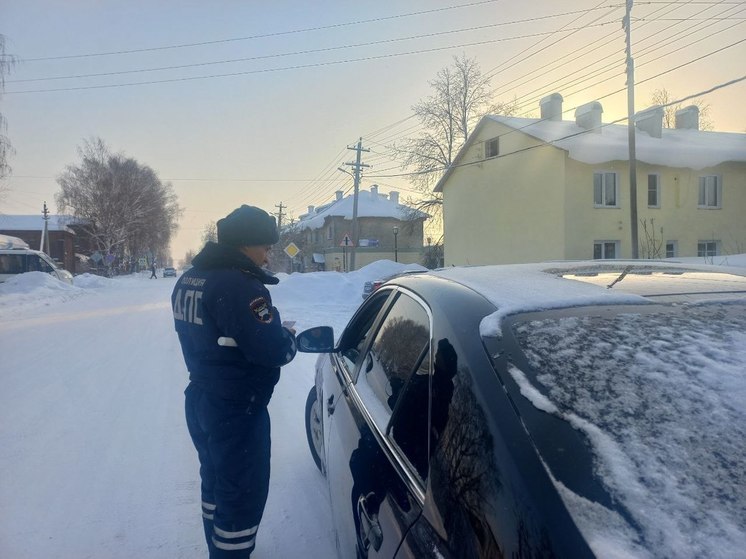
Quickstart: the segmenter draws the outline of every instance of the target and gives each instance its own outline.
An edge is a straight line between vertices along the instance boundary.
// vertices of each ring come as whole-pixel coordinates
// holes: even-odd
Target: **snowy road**
[[[11,559],[61,558],[130,559],[195,558],[206,557],[201,525],[197,459],[184,425],[182,392],[188,382],[168,303],[175,279],[148,280],[142,277],[107,280],[89,277],[66,289],[49,283],[41,273],[29,283],[0,291],[0,472],[0,557]],[[271,489],[254,556],[258,558],[333,557],[335,553],[327,490],[307,450],[303,413],[306,395],[313,382],[314,356],[301,354],[284,369],[270,406],[273,440]],[[368,274],[308,274],[285,277],[280,285],[272,287],[273,297],[285,320],[296,320],[298,331],[323,322],[341,329],[359,303],[363,281],[389,271],[368,270]]]

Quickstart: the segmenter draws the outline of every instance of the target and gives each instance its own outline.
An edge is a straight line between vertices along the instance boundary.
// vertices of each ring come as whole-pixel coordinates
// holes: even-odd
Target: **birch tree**
[[[67,167],[57,180],[62,190],[55,196],[59,212],[72,215],[93,241],[98,250],[106,254],[118,254],[128,257],[138,257],[149,251],[162,260],[168,248],[172,236],[176,231],[180,210],[172,186],[161,181],[153,169],[121,154],[113,154],[100,137],[85,142],[78,150],[80,162]]]

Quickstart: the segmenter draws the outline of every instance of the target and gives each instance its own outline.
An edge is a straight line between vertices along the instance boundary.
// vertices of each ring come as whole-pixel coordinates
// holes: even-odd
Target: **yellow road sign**
[[[291,258],[294,258],[300,251],[300,250],[295,243],[291,242],[284,248],[284,252]]]

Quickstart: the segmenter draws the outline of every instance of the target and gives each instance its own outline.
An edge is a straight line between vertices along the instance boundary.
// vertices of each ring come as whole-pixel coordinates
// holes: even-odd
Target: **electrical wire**
[[[502,38],[424,49],[347,59],[295,65],[280,67],[249,70],[237,72],[156,80],[111,84],[30,90],[5,91],[7,95],[16,94],[43,93],[67,91],[74,91],[100,89],[181,82],[266,73],[330,66],[358,62],[364,62],[406,56],[451,50],[497,43],[513,40],[542,36],[553,32],[539,32],[520,36]],[[604,26],[615,22],[609,21],[593,25],[596,26]]]
[[[191,43],[115,51],[95,53],[29,58],[23,60],[29,62],[94,57],[129,54],[209,45],[274,37],[302,33],[326,30],[344,27],[416,16],[465,8],[497,2],[501,0],[484,0],[465,4],[401,14],[354,21],[336,24],[260,34],[249,36]]]

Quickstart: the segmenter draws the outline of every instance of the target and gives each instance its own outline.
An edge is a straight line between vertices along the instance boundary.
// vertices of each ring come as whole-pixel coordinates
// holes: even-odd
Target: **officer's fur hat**
[[[275,218],[260,208],[246,205],[242,205],[227,216],[217,221],[217,231],[218,243],[235,246],[247,246],[270,245],[274,244],[280,239]]]

